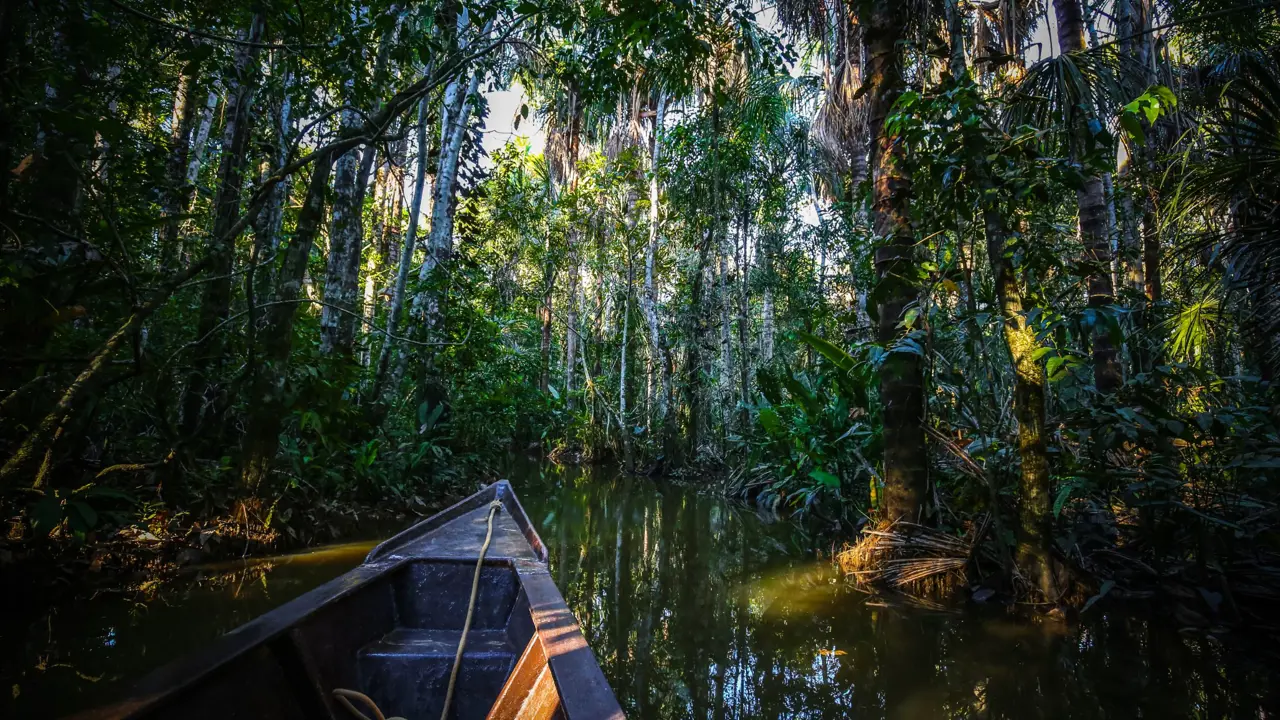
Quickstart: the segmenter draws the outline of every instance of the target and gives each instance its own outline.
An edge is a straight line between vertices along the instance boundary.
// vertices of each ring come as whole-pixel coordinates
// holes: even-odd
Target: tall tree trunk
[[[634,282],[634,265],[630,244],[627,246],[627,280],[622,307],[623,322],[620,349],[618,418],[617,422],[623,453],[623,464],[627,472],[634,472],[634,464],[631,425],[628,421],[628,354],[631,307]]]
[[[1110,394],[1120,387],[1122,379],[1117,350],[1111,336],[1109,325],[1101,316],[1115,301],[1111,270],[1112,260],[1108,204],[1102,174],[1087,170],[1083,185],[1077,192],[1080,233],[1089,266],[1087,281],[1089,307],[1096,312],[1092,339],[1092,352],[1096,389],[1103,394]],[[1058,40],[1062,53],[1078,52],[1085,49],[1085,27],[1080,0],[1053,0],[1058,29]],[[1080,129],[1072,135],[1077,139],[1074,154],[1081,151],[1083,127],[1090,118],[1084,118]]]
[[[215,80],[213,89],[208,91],[203,105],[199,108],[198,117],[194,120],[181,187],[179,201],[180,212],[190,213],[193,209],[199,175],[202,165],[220,96],[221,80]],[[162,249],[161,267],[177,266],[187,261],[187,250],[183,229],[191,227],[191,220],[180,222],[171,247]]]
[[[287,180],[276,184],[253,223],[254,233],[253,248],[244,277],[244,288],[248,313],[246,339],[248,362],[252,372],[256,372],[257,339],[262,328],[257,305],[270,300],[275,280],[275,256],[279,246],[285,208],[288,198],[289,184]],[[283,167],[289,160],[292,119],[291,114],[290,83],[291,73],[285,72],[282,95],[273,123],[275,145],[272,160],[263,163],[262,176],[264,181]]]
[[[1004,338],[1012,360],[1014,375],[1014,413],[1018,423],[1018,446],[1020,461],[1018,532],[1019,550],[1017,562],[1024,576],[1051,601],[1056,600],[1060,594],[1051,553],[1051,481],[1046,442],[1045,390],[1046,374],[1035,353],[1040,347],[1034,327],[1028,326],[1021,285],[1006,250],[1008,234],[1004,220],[997,208],[993,205],[983,208],[988,255],[995,281],[995,287],[1002,320]]]
[[[541,327],[540,348],[540,363],[539,390],[544,393],[549,392],[551,365],[552,322],[552,305],[554,296],[555,266],[551,251],[551,238],[548,232],[544,246],[543,275],[543,293],[538,312]]]
[[[749,206],[745,205],[741,208],[740,225],[740,243],[735,247],[738,254],[737,265],[739,269],[737,325],[738,329],[739,353],[739,376],[740,428],[746,428],[749,421],[750,377],[752,362],[748,338],[750,330],[749,299],[749,284],[750,268],[749,247],[751,214]]]
[[[568,278],[568,310],[566,320],[565,348],[566,358],[564,382],[564,396],[567,407],[572,408],[576,358],[579,346],[579,305],[581,301],[581,268],[580,231],[575,223],[568,230],[569,273]],[[567,191],[572,197],[576,190],[578,179],[578,160],[582,115],[576,81],[569,87],[570,119],[570,133],[568,141],[568,175],[566,181]]]
[[[686,384],[685,390],[688,418],[686,433],[690,453],[696,460],[708,429],[708,403],[703,379],[710,374],[706,364],[705,347],[710,324],[705,309],[707,272],[712,250],[719,252],[720,228],[724,221],[721,194],[720,159],[720,135],[721,111],[718,97],[712,92],[711,107],[711,130],[712,178],[710,192],[711,220],[697,245],[697,263],[690,280],[690,309],[688,313],[685,368]]]
[[[427,257],[420,270],[419,282],[424,288],[414,299],[414,317],[419,318],[426,336],[434,336],[442,325],[440,279],[435,277],[437,268],[446,269],[453,250],[453,224],[456,208],[455,199],[460,159],[471,109],[471,100],[478,91],[482,71],[474,71],[469,78],[460,79],[449,85],[445,95],[445,107],[441,120],[441,152],[433,195],[431,225],[427,248]]]
[[[187,192],[184,182],[190,147],[190,138],[196,115],[196,107],[192,97],[195,87],[195,77],[189,64],[181,71],[174,97],[169,143],[169,155],[165,173],[166,184],[162,209],[166,219],[163,227],[159,252],[159,266],[166,269],[172,266],[176,253],[181,216],[185,211]]]
[[[263,366],[253,379],[248,405],[250,409],[241,448],[241,489],[252,497],[269,477],[278,446],[281,425],[286,409],[284,389],[292,346],[293,325],[300,303],[296,302],[299,298],[309,258],[324,217],[324,200],[333,161],[330,156],[317,158],[294,233],[282,262],[274,294],[274,304],[266,309],[266,330],[263,335]]]
[[[194,197],[196,184],[198,180],[214,119],[214,114],[220,98],[219,88],[222,84],[220,80],[215,80],[215,87],[208,92],[204,106],[201,108],[198,122],[195,127],[186,167],[184,208],[189,211]]]
[[[760,357],[759,362],[763,365],[768,365],[772,360],[774,352],[775,312],[775,304],[772,286],[767,283],[763,291],[762,306],[762,321],[760,343]],[[770,262],[768,255],[766,255],[766,265]]]
[[[413,334],[438,343],[443,326],[443,301],[450,259],[453,251],[453,221],[456,208],[455,199],[460,158],[471,107],[471,99],[477,91],[482,71],[476,70],[464,84],[453,88],[455,97],[446,107],[442,117],[441,140],[442,146],[432,205],[432,218],[426,257],[418,276],[420,289],[415,297],[411,315],[414,319]],[[435,353],[430,353],[418,366],[417,390],[434,403],[444,400],[444,392],[434,375]],[[407,348],[402,350],[400,361],[402,367],[408,362]]]
[[[360,150],[353,148],[338,158],[334,175],[334,194],[323,300],[326,304],[321,308],[320,327],[320,352],[325,355],[335,355],[341,358],[349,358],[353,350],[355,326],[354,322],[362,245],[362,220],[357,187],[360,165]],[[362,122],[358,113],[352,109],[342,111],[342,127],[346,130],[358,127]],[[346,96],[349,104],[353,101],[354,81],[348,80]],[[375,151],[370,147],[366,147],[364,153],[371,156]]]
[[[656,410],[649,419],[650,428],[661,427],[664,435],[669,432],[669,410],[672,396],[669,366],[664,360],[666,351],[658,311],[656,277],[656,267],[659,248],[661,220],[661,196],[658,176],[662,146],[662,133],[665,121],[666,97],[661,91],[657,91],[652,133],[650,140],[649,215],[648,241],[646,246],[644,292],[644,310],[648,326],[649,355],[648,372],[650,386],[655,388]]]
[[[404,304],[408,277],[411,271],[416,244],[416,238],[427,176],[426,171],[428,159],[428,139],[426,130],[428,115],[428,101],[425,96],[419,103],[416,132],[418,154],[412,200],[409,207],[408,225],[405,233],[403,250],[400,255],[398,269],[387,316],[383,343],[370,393],[375,402],[380,401],[394,346],[394,337],[397,331]],[[398,387],[398,379],[390,387]]]
[[[1154,305],[1162,302],[1161,251],[1159,221],[1156,213],[1154,200],[1148,200],[1143,217],[1143,235],[1144,289],[1149,303]]]
[[[945,9],[946,24],[949,38],[949,71],[954,79],[958,80],[967,74],[967,65],[965,44],[963,11],[958,0],[946,0]],[[978,23],[985,22],[979,18]]]
[[[900,327],[908,310],[918,302],[919,291],[911,279],[915,274],[914,235],[909,220],[911,180],[906,171],[901,145],[886,130],[886,119],[903,86],[898,45],[904,33],[903,10],[892,0],[874,0],[868,31],[864,33],[868,59],[867,82],[870,86],[869,113],[873,188],[872,211],[875,233],[885,241],[876,251],[875,264],[880,298],[878,340],[889,350],[880,368],[880,399],[883,406],[884,485],[883,519],[918,521],[928,481],[928,459],[925,437],[924,358],[916,352],[891,349],[900,339]]]
[[[232,290],[235,239],[206,248],[211,257],[209,268],[211,276],[204,285],[196,336],[199,340],[208,337],[201,346],[201,353],[193,359],[194,368],[185,391],[181,427],[184,435],[192,437],[200,425],[206,404],[217,402],[216,374],[224,359],[225,345],[220,334],[212,332],[229,314]],[[218,175],[219,187],[214,206],[214,221],[210,237],[221,238],[239,219],[244,167],[252,122],[251,112],[258,51],[257,45],[242,45],[237,48],[233,76],[228,91],[222,152]],[[256,44],[263,34],[263,17],[255,14],[245,38]]]
[[[685,393],[688,418],[686,433],[690,453],[696,460],[706,427],[706,402],[704,398],[704,344],[709,324],[704,312],[706,276],[711,248],[715,240],[715,228],[708,228],[699,244],[697,264],[690,278],[690,301],[685,358]]]
[[[729,239],[731,234],[726,226],[722,234],[718,249],[719,260],[718,267],[718,292],[720,303],[720,333],[721,367],[718,389],[721,400],[722,416],[722,441],[731,423],[732,414],[730,410],[735,403],[730,402],[734,384],[734,363],[731,324],[734,300],[729,277]]]
[[[357,303],[360,265],[363,249],[363,206],[369,179],[377,153],[376,146],[366,144],[362,153],[353,148],[339,159],[334,184],[335,190],[324,296],[326,304],[321,311],[321,353],[350,359],[353,351],[359,307]],[[398,18],[383,38],[372,72],[375,83],[382,79],[399,26],[398,9],[394,4],[388,10]],[[342,127],[349,129],[358,128],[364,120],[356,110],[343,110]],[[354,103],[354,81],[349,80],[346,87],[347,103]]]
[[[1147,233],[1145,228],[1150,211],[1147,202],[1148,193],[1141,178],[1144,169],[1149,177],[1154,173],[1152,152],[1147,146],[1133,143],[1128,148],[1132,155],[1120,169],[1119,175],[1130,180],[1121,204],[1121,254],[1126,272],[1126,283],[1140,300],[1145,294],[1145,302],[1139,302],[1133,313],[1133,328],[1138,331],[1131,347],[1136,372],[1151,372],[1159,347],[1152,299],[1148,290],[1151,285],[1147,277],[1150,261],[1147,252]],[[1151,36],[1149,32],[1151,17],[1150,0],[1117,0],[1114,5],[1114,22],[1119,41],[1119,56],[1131,60],[1126,66],[1129,83],[1133,91],[1140,91],[1155,82],[1155,74],[1151,62]],[[1154,282],[1158,284],[1158,251],[1155,272]]]

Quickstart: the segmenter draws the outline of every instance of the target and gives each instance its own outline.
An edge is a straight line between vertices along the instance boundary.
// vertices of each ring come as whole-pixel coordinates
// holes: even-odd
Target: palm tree
[[[1096,389],[1105,395],[1114,392],[1123,382],[1117,351],[1108,323],[1103,316],[1116,301],[1111,269],[1112,258],[1110,216],[1103,175],[1095,170],[1087,170],[1082,168],[1082,183],[1077,192],[1080,234],[1089,266],[1087,281],[1088,306],[1093,310],[1092,354]],[[1064,55],[1083,53],[1086,48],[1084,19],[1080,0],[1053,0],[1059,45]],[[1084,152],[1086,125],[1097,122],[1097,117],[1089,107],[1082,113],[1070,113],[1080,121],[1072,129],[1072,153],[1077,162]],[[1060,62],[1074,62],[1068,58]]]
[[[884,482],[885,490],[882,509],[886,520],[918,520],[928,480],[928,459],[925,441],[924,355],[920,345],[911,338],[911,323],[919,294],[915,277],[915,237],[909,220],[911,180],[904,167],[903,149],[886,124],[887,115],[904,88],[899,45],[904,36],[906,25],[902,4],[892,0],[873,0],[864,37],[867,64],[865,80],[868,90],[873,228],[884,244],[875,251],[879,319],[877,338],[888,350],[880,367],[880,397],[883,409]]]
[[[1170,222],[1191,221],[1197,217],[1218,218],[1221,224],[1194,234],[1186,250],[1198,257],[1210,257],[1224,272],[1224,285],[1229,294],[1239,298],[1250,352],[1264,379],[1274,384],[1280,377],[1280,281],[1280,168],[1280,56],[1273,51],[1265,54],[1245,54],[1218,66],[1220,71],[1211,76],[1206,90],[1217,98],[1203,117],[1200,136],[1192,140],[1197,162],[1188,164],[1185,175],[1172,181],[1162,194],[1167,199],[1165,209]],[[1280,408],[1273,394],[1273,408]]]

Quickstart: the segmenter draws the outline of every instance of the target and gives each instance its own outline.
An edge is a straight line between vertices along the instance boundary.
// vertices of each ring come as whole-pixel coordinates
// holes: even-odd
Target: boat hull
[[[546,549],[505,480],[493,485],[377,546],[359,567],[234,630],[215,643],[149,675],[126,700],[76,716],[101,720],[132,718],[282,718],[343,720],[353,716],[332,697],[334,688],[353,689],[371,696],[385,715],[416,719],[440,717],[457,646],[468,611],[473,575],[486,534],[491,503],[497,501],[490,546],[483,563],[467,648],[460,665],[450,717],[468,720],[511,718],[623,718],[622,712],[574,618],[548,573]]]

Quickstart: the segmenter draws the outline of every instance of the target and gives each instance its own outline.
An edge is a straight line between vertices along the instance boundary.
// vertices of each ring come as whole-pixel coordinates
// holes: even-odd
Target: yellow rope
[[[467,613],[451,672],[441,719],[446,720],[455,690],[457,677],[464,652],[468,633],[472,624],[478,593],[479,582],[484,560],[492,539],[494,517],[502,505],[501,501],[495,499],[488,507],[487,528],[485,540],[480,550],[473,579]],[[361,720],[406,720],[399,717],[385,718],[375,702],[366,695],[357,691],[341,688],[332,690],[332,695],[351,713]],[[350,699],[360,700],[373,712],[375,717],[371,719],[357,708]]]
[[[483,562],[492,538],[494,517],[501,506],[501,501],[496,499],[489,504],[488,525],[485,540],[480,550],[473,579],[468,609],[451,674],[444,705],[441,716],[441,720],[447,720],[450,707],[455,690],[456,681],[465,647],[468,633],[472,623]]]

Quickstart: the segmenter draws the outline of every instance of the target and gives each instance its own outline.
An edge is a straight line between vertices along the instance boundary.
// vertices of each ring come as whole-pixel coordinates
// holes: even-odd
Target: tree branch
[[[218,42],[247,47],[263,49],[276,49],[292,51],[296,49],[311,49],[325,47],[320,44],[311,44],[293,45],[257,42],[243,40],[221,36],[187,27],[181,26],[132,7],[119,0],[107,0],[110,4],[126,13],[160,26],[185,34]]]

